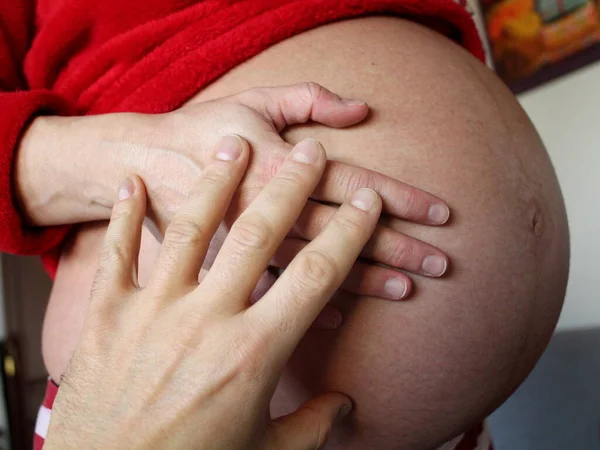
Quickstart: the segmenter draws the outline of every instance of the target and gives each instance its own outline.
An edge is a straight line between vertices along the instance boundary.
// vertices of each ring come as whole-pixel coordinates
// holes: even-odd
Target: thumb
[[[342,393],[329,393],[314,398],[306,402],[295,412],[274,421],[271,435],[268,440],[271,444],[266,447],[270,450],[307,450],[322,449],[326,443],[329,434],[334,424],[348,415],[352,409],[352,400]]]
[[[309,120],[329,126],[338,128],[350,126],[362,121],[367,116],[369,109],[365,101],[350,99],[344,99],[320,85],[312,82],[307,82],[287,86],[250,89],[234,96],[235,99],[243,104],[260,112],[271,120],[275,127],[280,131],[288,126],[308,122]]]

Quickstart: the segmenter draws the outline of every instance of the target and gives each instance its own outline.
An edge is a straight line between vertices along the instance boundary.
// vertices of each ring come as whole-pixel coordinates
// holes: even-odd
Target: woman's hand
[[[289,416],[271,420],[268,406],[284,366],[308,327],[344,279],[375,228],[382,206],[380,198],[372,190],[360,189],[338,209],[319,235],[300,251],[261,301],[251,306],[248,298],[265,268],[301,212],[325,169],[326,157],[322,147],[310,139],[297,145],[272,179],[234,223],[213,266],[198,285],[197,276],[213,235],[221,222],[249,160],[249,148],[240,138],[223,137],[190,196],[167,229],[159,258],[148,286],[142,290],[137,284],[136,264],[142,224],[146,210],[146,192],[140,179],[133,177],[119,189],[119,201],[114,206],[82,336],[77,350],[63,378],[53,411],[45,449],[74,449],[83,447],[109,449],[308,449],[321,448],[333,423],[350,412],[352,401],[341,393],[331,393],[314,399]]]
[[[150,139],[160,151],[150,150],[140,159],[148,162],[141,171],[149,191],[152,216],[163,230],[202,169],[192,163],[215,145],[219,137],[227,133],[241,135],[249,141],[253,150],[248,170],[234,198],[223,225],[213,241],[207,260],[210,265],[231,224],[255,197],[278,169],[292,147],[282,139],[280,132],[291,125],[313,121],[333,127],[346,127],[362,121],[369,112],[365,102],[343,99],[313,82],[283,87],[251,89],[232,96],[207,102],[193,103],[173,112],[157,117],[157,125]],[[299,251],[320,232],[341,203],[359,186],[368,186],[382,195],[384,212],[392,216],[428,225],[438,225],[447,222],[449,210],[442,200],[403,183],[369,170],[329,160],[324,174],[290,234],[284,241],[271,262],[274,267],[284,268]],[[447,268],[447,258],[439,249],[380,225],[362,255],[363,259],[356,264],[343,287],[348,292],[394,300],[407,298],[413,284],[407,275],[394,269],[400,269],[428,276],[441,276]],[[257,292],[257,297],[274,282],[274,276],[266,272]],[[179,155],[179,159],[159,156],[164,150]],[[176,161],[178,169],[171,166]],[[189,164],[184,168],[183,160]],[[179,175],[173,179],[173,172]]]
[[[190,104],[170,113],[155,115],[126,113],[74,118],[37,118],[23,139],[16,165],[17,192],[26,213],[34,224],[47,225],[107,219],[114,199],[114,187],[127,173],[139,173],[147,186],[149,202],[149,216],[162,233],[206,166],[207,158],[219,137],[228,134],[237,134],[249,140],[253,150],[249,167],[207,258],[207,267],[211,262],[231,224],[276,172],[292,147],[280,137],[280,132],[288,126],[310,120],[334,127],[350,126],[363,120],[369,112],[365,102],[343,99],[314,83],[305,83],[285,87],[252,89],[232,96],[207,102]],[[283,269],[297,253],[320,232],[341,203],[360,185],[374,189],[382,195],[384,212],[391,216],[428,225],[444,224],[449,216],[449,209],[440,199],[393,179],[368,170],[329,160],[323,176],[289,236],[283,242],[270,265]],[[412,288],[411,279],[399,269],[428,276],[440,276],[447,270],[448,258],[435,247],[380,225],[342,288],[351,293],[395,300],[407,298]],[[254,297],[258,297],[273,283],[275,276],[266,272]]]

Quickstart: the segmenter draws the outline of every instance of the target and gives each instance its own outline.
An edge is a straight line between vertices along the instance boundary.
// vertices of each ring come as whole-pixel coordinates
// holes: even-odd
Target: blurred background
[[[530,376],[510,399],[491,416],[490,425],[496,450],[600,450],[600,276],[600,101],[600,0],[481,0],[469,2],[481,31],[487,36],[488,62],[514,92],[541,135],[557,172],[567,207],[571,237],[571,268],[566,300],[557,329],[548,348]]]
[[[589,0],[468,0],[479,27],[488,35],[489,62],[517,95],[541,135],[556,169],[566,202],[570,224],[572,252],[571,273],[566,301],[558,327],[550,345],[532,374],[513,396],[492,416],[490,423],[497,450],[600,450],[600,112],[600,27],[598,2]],[[1,380],[5,401],[0,401],[0,450],[30,448],[35,418],[44,392],[47,375],[40,355],[41,325],[51,284],[38,259],[0,254],[0,357],[2,372]],[[12,430],[12,447],[8,442],[8,429]]]
[[[494,66],[499,75],[508,83],[515,92],[521,92],[568,72],[579,68],[593,61],[600,59],[600,17],[597,0],[481,0],[477,6],[484,23],[487,34]]]

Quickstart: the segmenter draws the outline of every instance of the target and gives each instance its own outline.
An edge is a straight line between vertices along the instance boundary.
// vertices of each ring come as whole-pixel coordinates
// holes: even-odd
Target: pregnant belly
[[[452,206],[452,223],[440,228],[414,226],[400,221],[389,221],[387,225],[440,247],[451,256],[452,271],[445,280],[417,279],[415,300],[398,304],[368,299],[343,299],[338,305],[345,313],[345,324],[335,333],[309,332],[293,358],[284,382],[290,387],[275,398],[274,409],[282,414],[312,393],[334,389],[351,395],[357,406],[352,427],[331,439],[342,449],[431,448],[459,433],[503,401],[530,370],[550,336],[562,304],[568,265],[568,238],[563,204],[556,178],[539,138],[511,95],[486,68],[444,38],[417,25],[397,19],[369,18],[323,27],[285,41],[235,69],[199,94],[197,101],[223,96],[254,86],[284,84],[312,80],[346,96],[366,99],[375,111],[368,123],[348,130],[333,130],[312,124],[294,129],[285,137],[292,142],[309,135],[323,141],[329,157],[385,173],[443,197]],[[62,256],[44,325],[43,352],[51,376],[58,380],[73,353],[85,315],[104,224],[83,227]],[[140,261],[141,278],[147,277],[159,245],[148,232],[144,234]]]

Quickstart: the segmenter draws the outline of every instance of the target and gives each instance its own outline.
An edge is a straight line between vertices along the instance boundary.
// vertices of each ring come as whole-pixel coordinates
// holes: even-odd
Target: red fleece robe
[[[21,254],[45,254],[45,265],[52,276],[55,272],[59,247],[70,227],[37,228],[26,225],[15,205],[11,172],[18,141],[28,124],[37,114],[63,115],[107,113],[121,111],[160,113],[175,109],[209,83],[232,68],[277,42],[314,27],[337,20],[378,13],[407,17],[434,27],[454,39],[483,61],[484,54],[474,23],[459,0],[391,0],[144,0],[2,0],[0,4],[0,251]]]

